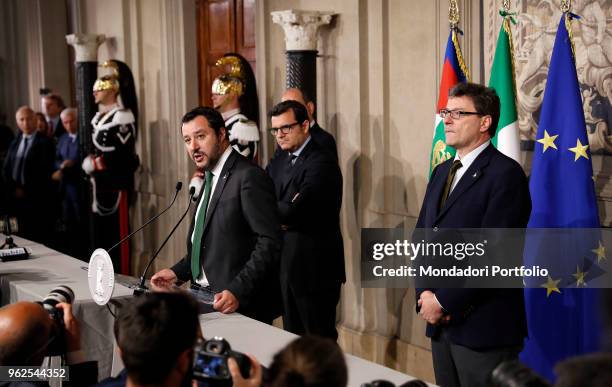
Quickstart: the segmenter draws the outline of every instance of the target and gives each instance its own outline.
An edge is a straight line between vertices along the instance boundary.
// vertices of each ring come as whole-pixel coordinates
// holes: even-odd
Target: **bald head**
[[[52,321],[47,312],[38,304],[30,302],[20,302],[0,308],[0,365],[4,366],[13,365],[41,365],[44,354],[43,349],[49,338],[52,330]]]
[[[281,102],[289,100],[293,100],[298,102],[305,106],[308,114],[309,121],[313,121],[313,118],[315,107],[314,103],[311,101],[307,101],[302,91],[298,88],[290,88],[286,89],[281,98]]]
[[[22,133],[27,135],[31,134],[36,131],[35,114],[33,110],[28,106],[22,106],[17,110],[16,115],[16,119],[17,125]]]

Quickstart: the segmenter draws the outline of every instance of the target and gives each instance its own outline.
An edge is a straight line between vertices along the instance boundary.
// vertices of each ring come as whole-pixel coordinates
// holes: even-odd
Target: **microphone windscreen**
[[[181,190],[182,188],[183,183],[180,180],[178,183],[177,181],[176,187],[177,188],[175,188],[177,192]]]
[[[196,176],[192,178],[189,184],[189,191],[190,195],[193,195],[193,200],[197,200],[201,191],[202,185],[203,187],[204,182],[202,178]]]

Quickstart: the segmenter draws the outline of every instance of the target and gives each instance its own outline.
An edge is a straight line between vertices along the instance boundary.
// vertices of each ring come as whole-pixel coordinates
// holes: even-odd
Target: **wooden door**
[[[238,52],[250,62],[254,72],[256,71],[255,50],[255,0],[198,0],[197,4],[199,65],[199,89],[200,103],[205,106],[211,106],[211,87],[213,79],[222,72],[215,67],[215,62],[227,52]]]

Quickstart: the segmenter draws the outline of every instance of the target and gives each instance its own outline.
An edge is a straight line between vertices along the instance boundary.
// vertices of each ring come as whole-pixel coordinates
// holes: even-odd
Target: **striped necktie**
[[[449,172],[445,186],[440,200],[440,204],[439,209],[441,210],[444,206],[447,198],[450,192],[453,181],[455,176],[458,169],[462,167],[461,161],[457,159],[453,163]]]

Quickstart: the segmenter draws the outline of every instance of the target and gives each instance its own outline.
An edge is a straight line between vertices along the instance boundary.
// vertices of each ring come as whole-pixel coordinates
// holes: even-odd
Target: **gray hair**
[[[67,115],[72,114],[75,116],[73,117],[78,117],[78,110],[75,108],[70,107],[68,108],[63,109],[60,115],[60,116],[62,119],[66,117]]]

